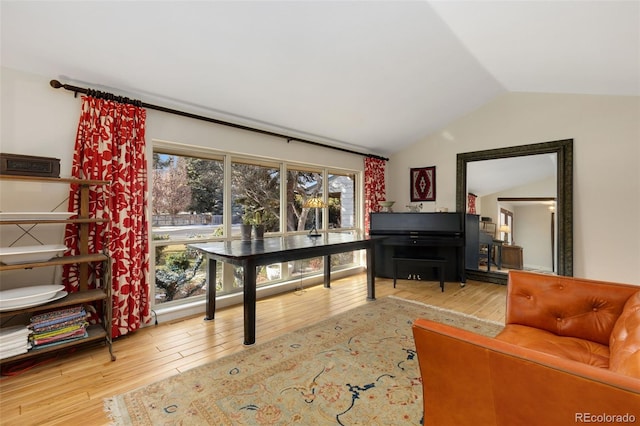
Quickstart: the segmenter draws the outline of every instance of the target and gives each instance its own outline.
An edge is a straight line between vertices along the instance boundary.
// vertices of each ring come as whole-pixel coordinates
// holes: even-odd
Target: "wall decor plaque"
[[[56,158],[35,156],[0,153],[0,174],[11,175],[50,177],[58,178],[60,174],[60,160]]]
[[[416,168],[410,168],[411,200],[412,202],[427,201],[436,201],[436,175],[435,166],[430,167]]]

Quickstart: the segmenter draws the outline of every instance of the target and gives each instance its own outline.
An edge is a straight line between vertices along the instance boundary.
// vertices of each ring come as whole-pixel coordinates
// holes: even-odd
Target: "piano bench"
[[[396,287],[397,274],[398,268],[398,264],[402,262],[420,263],[426,266],[431,266],[438,269],[438,273],[440,284],[441,291],[444,292],[444,282],[445,266],[447,262],[446,259],[437,257],[438,258],[413,258],[397,257],[393,257],[393,287]]]

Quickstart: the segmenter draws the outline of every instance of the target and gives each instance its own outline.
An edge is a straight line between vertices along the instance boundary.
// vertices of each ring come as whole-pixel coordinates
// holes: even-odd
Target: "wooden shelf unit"
[[[7,175],[0,175],[0,180],[78,185],[80,195],[79,210],[75,218],[55,220],[51,219],[43,220],[30,219],[1,221],[0,225],[15,225],[66,224],[73,223],[78,224],[79,234],[79,255],[57,257],[47,261],[16,264],[0,264],[0,271],[27,269],[74,264],[79,264],[79,291],[69,294],[63,298],[41,305],[0,312],[0,319],[9,319],[0,326],[5,326],[14,318],[21,318],[26,314],[62,308],[77,305],[87,305],[96,303],[102,303],[103,307],[102,323],[91,325],[87,328],[88,337],[61,343],[57,345],[41,348],[33,348],[22,354],[6,358],[0,359],[0,363],[4,364],[62,350],[77,345],[104,340],[107,344],[112,361],[116,360],[112,348],[111,328],[112,316],[111,288],[110,281],[111,261],[108,255],[103,253],[89,253],[89,224],[96,223],[108,223],[108,220],[89,217],[89,191],[92,186],[101,185],[109,185],[109,181],[99,180],[87,180],[71,178],[53,178]],[[88,289],[89,263],[103,262],[105,272],[101,280],[105,288]]]

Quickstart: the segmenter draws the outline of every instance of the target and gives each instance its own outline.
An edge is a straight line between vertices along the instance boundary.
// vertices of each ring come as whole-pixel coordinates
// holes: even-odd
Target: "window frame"
[[[240,238],[232,234],[232,203],[231,199],[232,163],[239,163],[276,168],[280,170],[280,231],[271,233],[267,236],[283,236],[304,234],[309,231],[287,231],[287,186],[285,181],[288,177],[288,170],[308,171],[320,174],[323,182],[322,195],[324,202],[328,201],[329,193],[329,175],[353,176],[354,182],[354,226],[343,228],[329,228],[329,214],[322,214],[322,221],[319,225],[318,232],[323,233],[349,232],[362,235],[363,229],[363,171],[310,164],[294,161],[241,154],[208,148],[161,140],[152,140],[151,153],[148,160],[150,165],[148,170],[152,170],[153,154],[157,153],[223,161],[223,231],[221,236],[185,241],[171,241],[172,244],[186,244],[216,241],[231,241]],[[204,303],[206,295],[196,296],[155,304],[155,285],[152,285],[151,299],[154,309],[172,308],[196,302]],[[281,278],[267,283],[261,287],[277,286],[284,283],[303,279],[300,275],[290,276],[288,261],[280,264]],[[335,271],[345,270],[362,267],[365,257],[360,253],[355,251],[354,262],[345,266],[336,266]],[[223,264],[222,271],[218,276],[222,278],[223,285],[232,281],[235,273],[233,265]],[[163,243],[153,241],[152,221],[149,221],[149,228],[150,247],[154,250]],[[155,282],[155,258],[151,255],[150,276],[151,282]],[[303,278],[319,277],[317,282],[321,282],[322,269]],[[217,297],[236,294],[237,292],[225,293],[224,288]],[[153,183],[152,175],[149,179],[150,194]],[[149,218],[152,214],[151,208],[152,200],[150,195]]]

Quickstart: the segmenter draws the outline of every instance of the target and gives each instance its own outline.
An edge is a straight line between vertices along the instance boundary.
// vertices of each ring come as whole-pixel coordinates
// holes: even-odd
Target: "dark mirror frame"
[[[555,141],[457,154],[456,191],[456,212],[466,212],[467,194],[467,164],[470,162],[541,154],[552,153],[557,154],[557,207],[556,211],[558,239],[557,244],[557,275],[573,276],[573,139]],[[480,271],[467,269],[465,274],[468,279],[502,284],[506,284],[508,276],[504,273]]]

